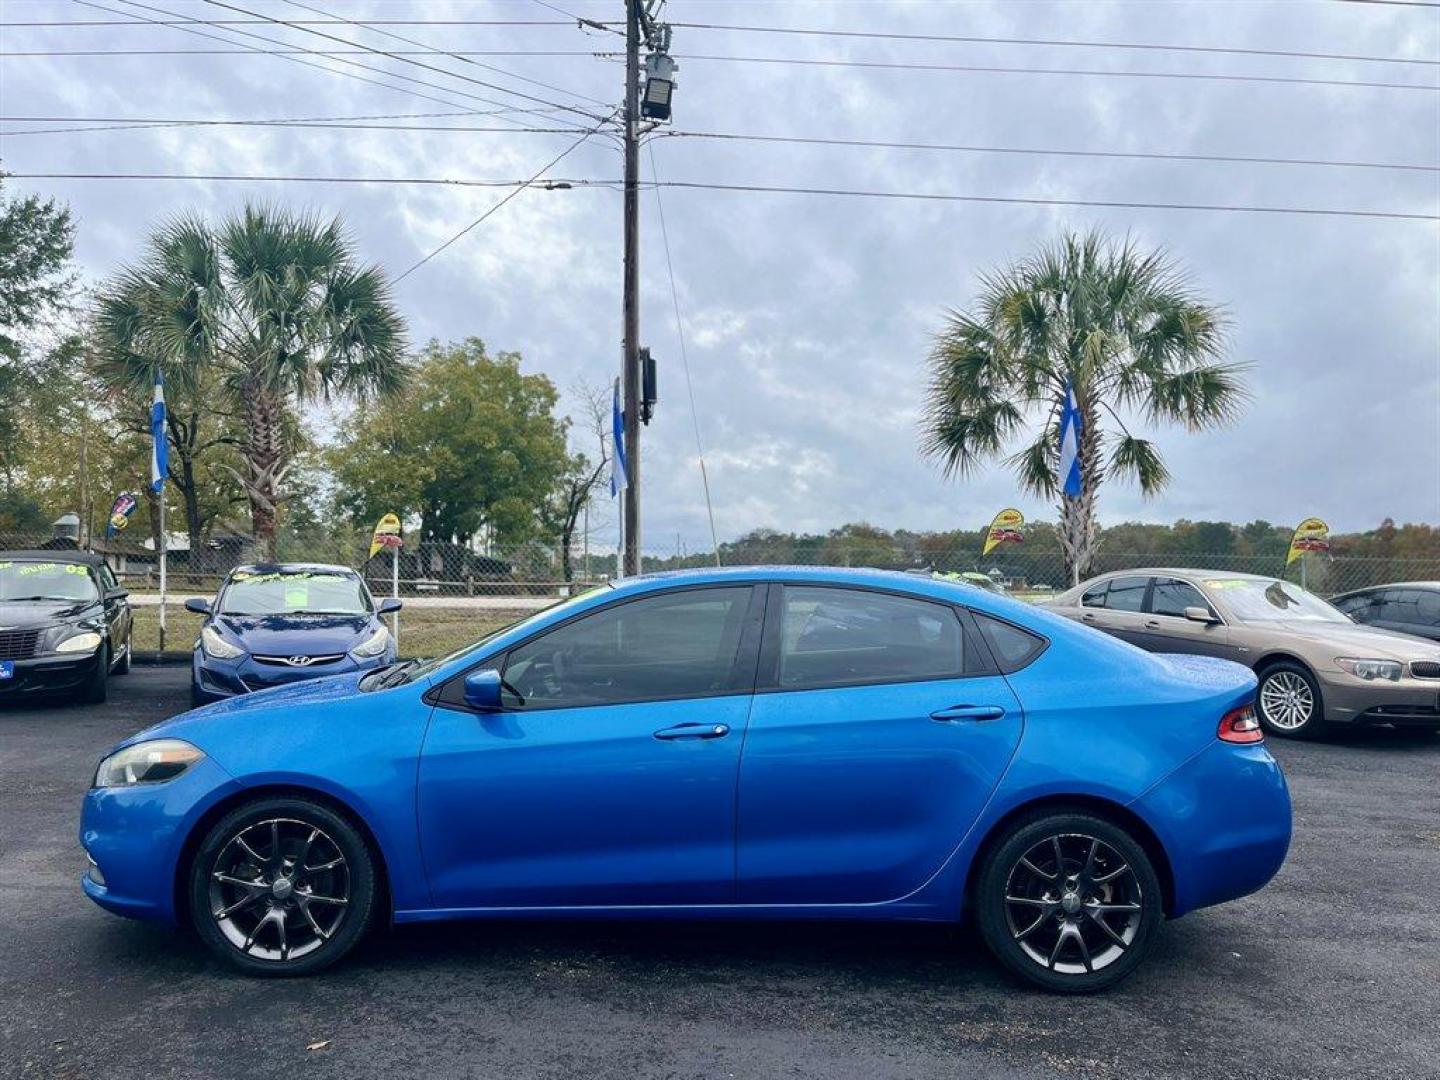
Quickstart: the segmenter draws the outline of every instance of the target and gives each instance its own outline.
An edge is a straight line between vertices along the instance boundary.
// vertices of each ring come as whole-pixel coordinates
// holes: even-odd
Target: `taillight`
[[[1223,741],[1240,744],[1249,744],[1263,741],[1263,731],[1256,715],[1254,705],[1245,705],[1222,716],[1217,732],[1218,738]]]

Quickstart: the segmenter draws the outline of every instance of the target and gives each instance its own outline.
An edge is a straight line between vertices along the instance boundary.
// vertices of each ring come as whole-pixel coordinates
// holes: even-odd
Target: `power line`
[[[693,384],[686,346],[677,287],[659,183],[658,170],[652,142],[648,147],[652,176],[655,181],[654,189],[676,324],[676,329],[691,414],[703,492],[717,568],[720,564],[720,553],[701,435]]]
[[[308,55],[369,55],[371,51],[363,48],[318,50],[292,46],[278,49],[246,49],[238,47],[230,49],[86,49],[64,50],[0,50],[0,58],[106,57],[188,56]],[[461,59],[478,56],[553,58],[596,57],[596,52],[583,50],[531,50],[509,49],[475,50],[446,50],[434,48],[392,49],[396,56],[445,55]],[[370,24],[356,23],[362,27]]]
[[[667,130],[655,138],[686,138],[766,143],[997,154],[1147,160],[1201,163],[1248,164],[1376,169],[1429,172],[1440,172],[1440,166],[1403,163],[1232,155],[1129,151],[1116,151],[904,142],[797,136],[778,136],[738,133]]]
[[[1116,151],[1045,147],[1020,147],[754,134],[750,133],[667,130],[653,137],[877,149],[890,149],[1006,155],[1066,157],[1204,164],[1208,163],[1381,170],[1409,172],[1440,172],[1440,165],[1352,160],[1170,152]],[[379,114],[368,116],[255,119],[203,119],[29,116],[0,116],[0,122],[80,124],[84,126],[8,130],[0,134],[17,137],[28,135],[86,133],[178,127],[257,127],[416,132],[420,133],[573,134],[573,128],[471,126],[460,124],[424,124],[368,122],[482,115],[467,111],[408,114]]]
[[[573,24],[567,21],[544,20],[460,19],[455,20],[403,19],[372,19],[361,20],[365,25],[424,26],[449,27],[462,26],[538,27],[572,28]],[[64,28],[111,27],[134,28],[136,24],[128,20],[53,20],[49,21],[0,21],[0,28]],[[204,25],[220,27],[238,25],[269,25],[270,20],[262,18],[198,19],[178,16],[164,21],[162,25]],[[346,26],[347,20],[336,18],[293,20],[297,25]]]
[[[437,50],[443,54],[480,68],[500,74],[506,77],[604,106],[609,104],[608,102],[569,90],[555,85],[472,59],[468,56],[446,50]],[[346,20],[349,24],[397,41],[427,49],[434,49],[427,43],[386,30],[364,26],[351,20]],[[328,13],[297,0],[286,0],[291,4],[309,12],[323,15]]]
[[[902,62],[690,54],[676,54],[674,59],[692,62],[721,62],[788,65],[800,66],[966,73],[975,74],[1009,74],[1191,80],[1218,82],[1284,84],[1440,92],[1440,85],[1282,76],[1219,74],[1192,72],[1145,72],[1093,69],[987,65],[972,65]],[[596,54],[609,59],[613,54]]]
[[[522,192],[537,182],[547,172],[599,131],[614,116],[612,112],[558,155],[473,221],[393,279],[392,284],[397,284],[441,253],[481,224]]]
[[[359,46],[378,55],[385,56],[438,74],[457,79],[542,105],[564,109],[593,121],[598,120],[597,116],[583,109],[566,105],[455,72],[408,57],[398,56],[383,49],[366,46],[311,27],[303,26],[279,18],[269,17],[268,21],[281,26],[285,26],[344,45]],[[210,5],[254,17],[265,17],[259,13],[219,0],[204,0]],[[487,101],[491,104],[500,104],[493,101]]]
[[[909,192],[668,180],[640,184],[649,187],[752,193],[874,198],[878,199],[1093,208],[1118,208],[1230,213],[1295,215],[1440,222],[1440,214],[1305,207],[1080,199],[923,192]],[[529,187],[531,180],[492,181],[437,178],[211,174],[6,172],[14,179],[131,181],[142,180],[328,183],[473,187]],[[569,187],[615,189],[621,184],[620,180],[601,178],[552,178],[545,186],[560,189]]]
[[[562,15],[573,21],[579,28],[583,29],[588,27],[599,31],[612,33],[624,37],[625,31],[612,24],[583,17],[560,7],[546,0],[533,0],[538,6]]]
[[[1234,55],[1412,64],[1440,66],[1440,61],[1398,57],[1242,47],[1036,38],[1019,38],[971,35],[948,35],[855,30],[677,22],[671,24],[676,28],[802,36],[901,41],[1104,49]]]

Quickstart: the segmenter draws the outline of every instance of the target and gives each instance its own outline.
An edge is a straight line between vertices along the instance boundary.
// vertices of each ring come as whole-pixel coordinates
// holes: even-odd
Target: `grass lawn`
[[[400,612],[400,653],[405,657],[443,655],[475,640],[493,630],[521,619],[534,612],[518,610],[488,610],[437,608],[412,608]],[[185,651],[192,648],[204,617],[186,611],[178,605],[167,605],[167,651]],[[155,606],[136,606],[134,610],[134,647],[139,652],[159,649],[159,608]]]

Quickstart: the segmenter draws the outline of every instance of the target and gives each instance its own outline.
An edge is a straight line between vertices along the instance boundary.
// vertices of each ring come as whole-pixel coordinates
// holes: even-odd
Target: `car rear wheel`
[[[1324,731],[1323,704],[1319,688],[1312,675],[1301,665],[1286,661],[1267,666],[1260,674],[1257,695],[1257,713],[1266,733],[1284,738],[1313,738]]]
[[[1093,992],[1110,987],[1131,973],[1142,962],[1163,917],[1159,881],[1145,851],[1129,833],[1108,821],[1088,814],[1047,812],[1018,821],[986,852],[971,896],[980,933],[991,952],[1012,972],[1048,990],[1069,993]]]
[[[303,799],[266,797],[228,813],[205,834],[191,866],[189,885],[190,920],[211,953],[248,974],[267,976],[305,975],[331,965],[351,950],[369,926],[376,892],[374,861],[363,837],[347,820],[324,805]]]

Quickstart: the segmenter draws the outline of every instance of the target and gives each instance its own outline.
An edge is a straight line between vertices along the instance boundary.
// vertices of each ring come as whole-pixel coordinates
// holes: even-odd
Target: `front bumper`
[[[1325,718],[1332,722],[1350,724],[1378,723],[1440,727],[1440,680],[1420,679],[1406,677],[1394,682],[1383,680],[1362,680],[1341,672],[1322,672],[1319,676]]]
[[[55,655],[15,661],[13,678],[0,680],[0,698],[69,690],[81,685],[93,675],[98,661],[95,652],[81,655]]]
[[[178,863],[186,838],[202,814],[217,801],[241,786],[207,756],[176,779],[162,783],[121,788],[90,789],[84,798],[79,833],[80,842],[93,866],[81,877],[82,890],[96,903],[115,914],[151,920],[174,921]]]
[[[1218,740],[1138,798],[1132,808],[1154,828],[1169,857],[1173,891],[1170,917],[1243,896],[1262,888],[1283,865],[1291,837],[1292,815],[1289,790],[1279,765],[1262,744],[1235,745]]]
[[[197,702],[211,702],[255,691],[333,675],[367,671],[396,661],[393,641],[382,654],[373,658],[357,659],[347,654],[333,662],[312,664],[301,668],[260,662],[248,655],[232,660],[215,659],[206,655],[197,644],[192,656],[192,692]]]

